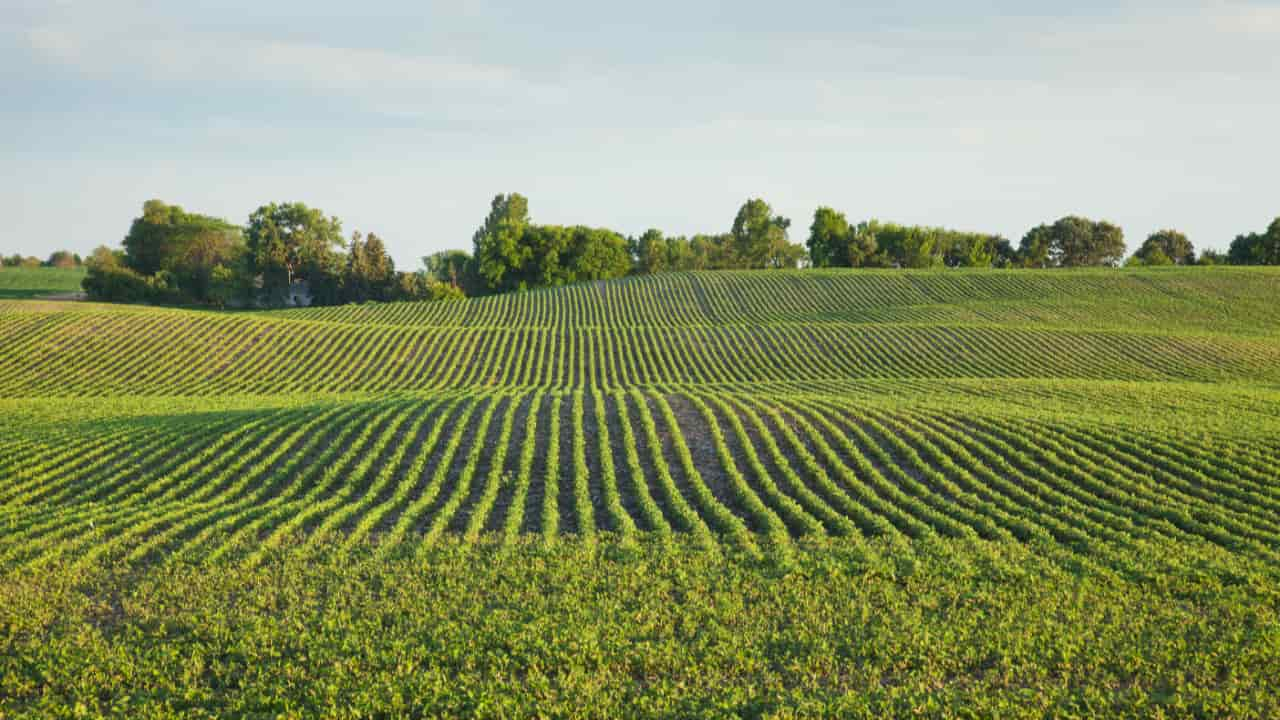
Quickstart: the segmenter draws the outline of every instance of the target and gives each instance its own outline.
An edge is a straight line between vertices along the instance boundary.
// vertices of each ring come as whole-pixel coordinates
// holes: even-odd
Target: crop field
[[[1080,271],[729,271],[660,275],[452,302],[376,304],[266,312],[221,312],[19,299],[0,271],[0,718],[64,716],[177,717],[621,716],[1276,717],[1280,703],[1280,272],[1255,267]]]
[[[76,293],[81,291],[81,282],[85,276],[85,271],[80,268],[58,268],[36,267],[32,268],[4,267],[0,269],[0,301],[16,299],[33,298],[49,295]]]

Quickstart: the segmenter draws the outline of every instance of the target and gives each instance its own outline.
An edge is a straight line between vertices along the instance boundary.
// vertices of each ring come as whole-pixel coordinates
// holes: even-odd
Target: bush
[[[82,282],[82,286],[90,299],[99,301],[133,303],[153,301],[155,294],[152,280],[128,268],[118,265],[109,265],[91,264],[87,275]]]

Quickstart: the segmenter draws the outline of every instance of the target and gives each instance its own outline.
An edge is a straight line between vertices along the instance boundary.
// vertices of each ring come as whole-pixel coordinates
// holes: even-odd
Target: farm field
[[[1280,703],[1280,272],[1256,267],[1072,271],[729,271],[660,275],[461,301],[229,312],[42,301],[0,277],[0,717],[710,716],[1276,717]]]
[[[81,292],[81,282],[87,274],[83,268],[59,268],[37,267],[32,268],[12,267],[2,267],[0,271],[0,301],[16,299],[38,298],[42,296],[68,294]]]

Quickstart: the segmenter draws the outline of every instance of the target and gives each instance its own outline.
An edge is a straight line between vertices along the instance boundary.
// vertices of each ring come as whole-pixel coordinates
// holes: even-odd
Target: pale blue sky
[[[9,220],[0,251],[42,255],[61,246],[84,252],[101,243],[117,245],[144,200],[154,197],[238,222],[268,200],[301,200],[343,218],[345,228],[380,233],[402,268],[416,266],[418,255],[449,247],[466,248],[494,193],[515,190],[529,196],[535,221],[606,226],[631,234],[655,226],[672,233],[727,230],[738,204],[761,195],[793,220],[793,240],[802,241],[816,205],[831,205],[860,220],[868,217],[1003,233],[1016,242],[1029,226],[1072,212],[1122,223],[1131,251],[1152,230],[1172,225],[1189,233],[1198,247],[1224,247],[1237,232],[1262,229],[1280,213],[1280,2],[1072,3],[1018,2],[654,1],[639,3],[470,0],[377,2],[172,2],[0,0],[0,149],[0,209]]]

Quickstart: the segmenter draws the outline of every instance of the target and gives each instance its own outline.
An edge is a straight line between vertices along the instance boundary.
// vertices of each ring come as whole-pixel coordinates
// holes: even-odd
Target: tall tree
[[[847,265],[851,267],[880,267],[887,264],[886,256],[880,252],[878,240],[874,229],[864,222],[850,228],[847,246]]]
[[[273,203],[260,207],[250,215],[246,231],[251,273],[261,277],[263,292],[270,302],[278,302],[288,297],[290,287],[295,281],[306,280],[315,285],[341,275],[340,261],[336,251],[343,246],[340,220],[336,217],[326,217],[323,212],[299,202],[279,204]]]
[[[852,264],[850,248],[851,232],[850,224],[844,214],[824,206],[816,209],[806,245],[812,267],[846,267]]]
[[[643,274],[651,274],[680,268],[671,267],[670,259],[669,244],[661,231],[656,229],[649,229],[634,242],[634,253],[637,272]]]
[[[767,268],[794,267],[803,255],[803,249],[788,242],[787,232],[791,220],[774,214],[768,203],[761,199],[749,199],[740,208],[735,218],[731,232],[733,253],[737,267],[752,268]]]
[[[214,230],[205,230],[195,233],[181,246],[176,255],[166,260],[163,268],[171,273],[182,292],[192,300],[217,304],[225,304],[229,288],[236,284],[227,279],[232,275],[246,276],[245,245],[238,229],[233,232]],[[218,294],[216,298],[210,295],[218,285]]]
[[[342,277],[342,299],[346,302],[391,301],[397,293],[397,279],[393,261],[387,253],[383,241],[375,234],[371,233],[365,238],[358,232],[354,232],[350,243],[345,270]]]
[[[517,193],[495,195],[491,203],[491,209],[483,224],[473,235],[474,250],[473,255],[480,275],[493,290],[507,290],[517,288],[521,281],[520,275],[532,255],[532,249],[522,241],[525,230],[530,221],[527,198]]]

